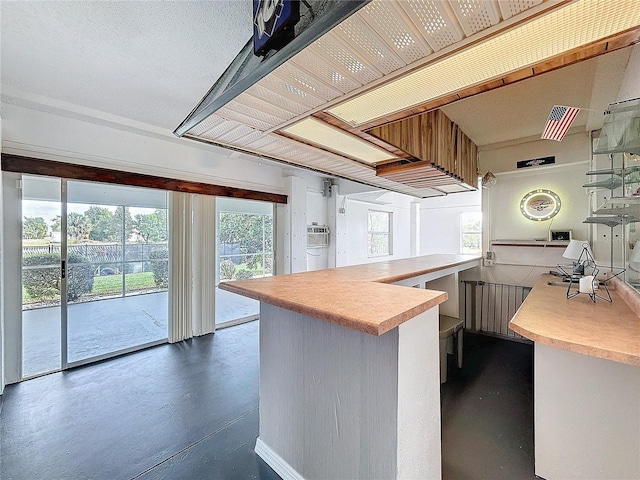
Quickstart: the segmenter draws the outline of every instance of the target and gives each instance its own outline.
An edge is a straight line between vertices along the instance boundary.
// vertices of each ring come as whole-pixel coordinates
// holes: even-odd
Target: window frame
[[[368,258],[384,257],[393,255],[393,212],[389,211],[372,209],[367,209],[367,254]],[[383,231],[371,230],[370,223],[370,213],[379,213],[386,214],[388,218],[388,231]],[[382,235],[387,237],[387,253],[372,253],[372,247],[371,236],[376,235],[378,236]]]
[[[482,245],[482,211],[477,211],[468,211],[460,212],[460,253],[463,255],[481,255],[483,246]],[[464,228],[464,216],[471,214],[480,215],[480,226],[478,231],[466,230]],[[465,252],[464,239],[465,235],[477,235],[479,238],[479,252]]]

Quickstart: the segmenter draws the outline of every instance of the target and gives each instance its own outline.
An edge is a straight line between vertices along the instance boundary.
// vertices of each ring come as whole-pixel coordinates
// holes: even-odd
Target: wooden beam
[[[255,200],[284,204],[288,203],[285,195],[190,181],[149,175],[61,162],[8,154],[1,154],[1,167],[2,171],[40,175],[62,178],[150,188],[171,191]]]

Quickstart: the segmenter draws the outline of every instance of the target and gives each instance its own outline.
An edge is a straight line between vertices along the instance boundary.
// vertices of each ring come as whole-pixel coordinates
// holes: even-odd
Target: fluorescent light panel
[[[453,184],[451,185],[435,185],[434,188],[438,188],[437,189],[447,193],[455,193],[462,192],[471,191],[472,189],[462,184]]]
[[[535,64],[570,50],[640,25],[640,11],[638,0],[580,0],[550,13],[420,69],[412,73],[331,108],[328,112],[352,125],[360,125],[390,114],[408,109],[431,100]]]
[[[344,154],[371,164],[386,160],[397,158],[385,150],[380,149],[357,137],[353,136],[312,117],[308,117],[300,122],[282,129],[283,132],[311,143],[339,153]]]

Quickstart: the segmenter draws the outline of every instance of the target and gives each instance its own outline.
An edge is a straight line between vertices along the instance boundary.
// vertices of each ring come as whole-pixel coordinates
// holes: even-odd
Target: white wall
[[[480,147],[479,156],[479,168],[482,174],[490,170],[493,174],[516,171],[518,161],[551,156],[555,156],[555,165],[567,164],[579,162],[587,162],[590,158],[589,135],[584,131],[567,135],[561,142],[546,140],[541,140],[537,137],[532,137]],[[519,172],[539,169],[545,167],[530,167]]]
[[[633,47],[632,53],[630,58],[617,95],[617,101],[621,101],[640,98],[640,44],[638,44]]]
[[[588,135],[583,132],[567,136],[562,142],[531,139],[484,147],[480,154],[482,170],[496,173],[497,183],[489,189],[483,189],[483,251],[492,250],[496,257],[495,266],[482,269],[483,279],[490,282],[531,286],[540,274],[549,270],[559,263],[568,263],[561,256],[565,249],[559,248],[491,246],[491,240],[530,240],[548,238],[549,230],[572,229],[574,238],[589,240],[589,227],[582,223],[589,213],[589,199],[586,191],[582,186],[586,181],[585,173],[589,168],[590,149]],[[538,188],[551,190],[559,195],[562,203],[561,210],[552,220],[536,222],[526,219],[520,212],[520,200],[529,192]],[[517,161],[545,156],[555,156],[557,164],[516,170]]]
[[[461,254],[461,232],[460,213],[465,212],[481,211],[482,207],[481,203],[482,199],[481,190],[469,192],[452,194],[447,196],[422,199],[420,203],[420,249],[421,255],[440,253]]]
[[[378,191],[377,192],[348,194],[345,203],[348,244],[347,248],[346,265],[362,264],[409,257],[411,253],[411,203],[415,198],[404,195],[390,192]],[[392,255],[372,257],[368,256],[368,210],[388,212],[392,213],[393,228],[392,233]]]
[[[240,154],[189,140],[176,138],[170,132],[158,133],[156,128],[149,126],[147,131],[129,125],[79,117],[73,112],[61,112],[53,113],[11,104],[2,103],[3,117],[3,152],[147,174],[277,193],[284,191],[281,167],[265,162],[257,163]]]

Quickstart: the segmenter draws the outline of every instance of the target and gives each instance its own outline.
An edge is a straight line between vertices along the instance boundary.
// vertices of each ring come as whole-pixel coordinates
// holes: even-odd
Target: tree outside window
[[[482,250],[482,212],[462,212],[460,217],[461,221],[461,254],[481,254]]]
[[[392,236],[391,232],[392,220],[392,213],[382,211],[368,210],[368,257],[392,255]]]

